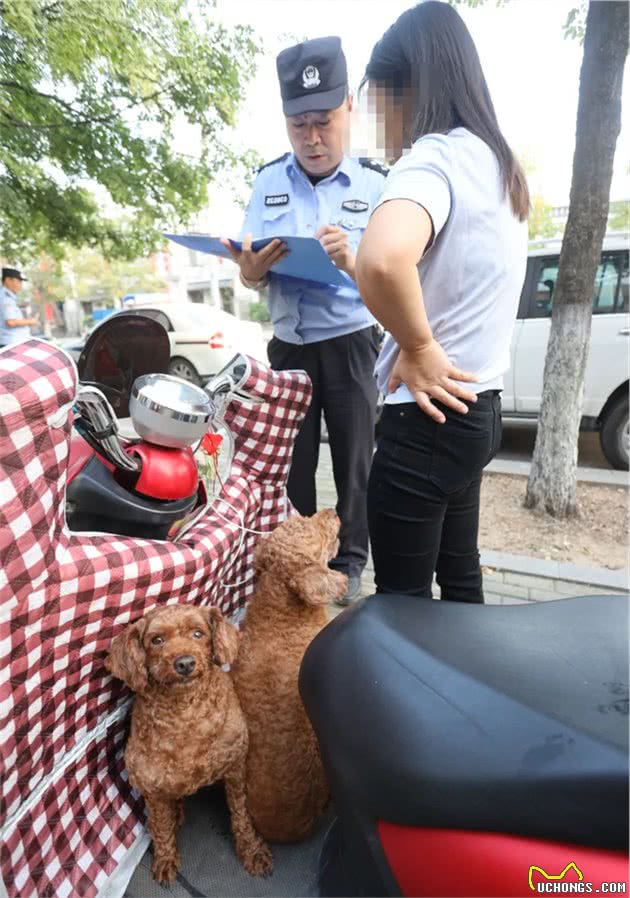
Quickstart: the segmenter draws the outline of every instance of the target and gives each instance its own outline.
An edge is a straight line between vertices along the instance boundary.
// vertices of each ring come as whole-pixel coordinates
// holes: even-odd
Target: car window
[[[629,269],[629,265],[630,253],[627,252],[622,254],[622,260],[620,286],[616,311],[626,313],[630,312],[629,293],[630,284]]]
[[[593,299],[593,314],[601,314],[624,311],[628,309],[628,253],[618,252],[604,252],[595,276]],[[551,317],[553,296],[558,274],[559,256],[541,259],[535,282],[534,292],[529,312],[529,318]]]
[[[621,254],[604,254],[597,271],[593,299],[593,312],[616,312],[617,296],[619,291],[621,271]]]

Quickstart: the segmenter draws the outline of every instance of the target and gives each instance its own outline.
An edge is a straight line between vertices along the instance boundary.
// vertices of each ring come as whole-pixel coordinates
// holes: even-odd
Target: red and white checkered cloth
[[[303,372],[274,372],[254,362],[243,391],[262,402],[233,401],[226,419],[237,440],[234,462],[224,494],[230,505],[220,503],[206,513],[177,544],[117,536],[71,533],[65,525],[64,504],[77,369],[65,353],[42,341],[32,340],[0,351],[0,870],[9,898],[90,898],[96,896],[144,831],[143,801],[130,790],[121,756],[129,692],[107,674],[102,663],[114,635],[157,603],[183,602],[218,605],[227,616],[242,608],[253,591],[253,550],[257,537],[241,530],[269,531],[287,515],[286,484],[294,438],[310,401],[311,383]]]

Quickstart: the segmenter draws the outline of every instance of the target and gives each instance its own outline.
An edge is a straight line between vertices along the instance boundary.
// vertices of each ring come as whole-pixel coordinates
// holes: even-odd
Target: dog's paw
[[[265,877],[270,875],[273,871],[273,861],[271,849],[262,839],[252,850],[243,855],[242,862],[245,869],[251,876],[260,877]]]
[[[345,595],[348,588],[348,576],[341,572],[335,571],[331,571],[330,577],[330,581],[332,588],[332,600],[341,598]]]
[[[180,865],[179,858],[167,857],[155,857],[152,866],[152,873],[155,880],[161,884],[174,882]]]

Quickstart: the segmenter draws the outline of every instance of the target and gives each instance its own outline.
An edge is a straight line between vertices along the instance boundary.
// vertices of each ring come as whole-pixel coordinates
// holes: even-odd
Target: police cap
[[[22,281],[28,280],[22,276],[21,272],[17,269],[12,268],[8,267],[2,267],[1,272],[1,280],[3,281],[9,278],[14,278],[18,279]]]
[[[346,98],[348,81],[346,61],[339,37],[332,36],[310,40],[283,50],[277,57],[276,62],[284,114],[290,116],[311,112],[332,110],[338,108]]]

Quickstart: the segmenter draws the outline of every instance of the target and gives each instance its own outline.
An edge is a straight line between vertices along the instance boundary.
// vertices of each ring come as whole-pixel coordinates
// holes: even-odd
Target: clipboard
[[[257,239],[252,242],[252,250],[258,251],[275,239],[281,239],[287,246],[289,253],[270,269],[275,275],[312,281],[339,287],[356,287],[351,278],[336,267],[316,238],[291,236],[287,237],[277,236]],[[230,258],[230,254],[217,237],[199,234],[188,234],[184,235],[164,234],[167,239],[194,251]],[[242,247],[242,242],[230,239],[230,243],[239,251]]]

